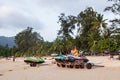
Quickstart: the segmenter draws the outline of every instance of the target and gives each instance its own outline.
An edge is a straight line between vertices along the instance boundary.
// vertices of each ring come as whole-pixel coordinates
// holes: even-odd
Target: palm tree
[[[96,30],[95,29],[92,23],[93,22],[94,22],[96,18],[96,14],[97,14],[92,7],[89,7],[83,11],[79,13],[77,17],[78,25],[79,28],[78,29],[79,35],[78,35],[80,38],[82,45],[81,44],[82,47],[81,48],[85,49],[89,49],[90,48],[90,44],[93,42],[92,37],[94,40],[94,35],[96,35],[92,33]]]
[[[103,32],[107,27],[107,23],[105,21],[108,19],[103,19],[103,15],[99,14],[97,14],[96,19],[95,23],[94,21],[93,23],[95,27],[96,25],[97,30],[98,28],[101,35],[105,32]]]
[[[63,38],[67,38],[67,37],[71,36],[72,33],[73,35],[73,31],[71,30],[75,29],[75,27],[76,19],[75,21],[76,17],[71,15],[69,16],[65,16],[64,12],[63,14],[62,12],[60,17],[59,15],[59,19],[58,24],[59,22],[61,27],[59,31],[58,30],[58,35],[62,35]]]
[[[59,22],[61,27],[59,31],[58,32],[58,37],[61,38],[64,44],[64,51],[66,51],[68,46],[67,42],[68,43],[70,43],[70,41],[72,37],[71,35],[75,34],[73,32],[74,28],[75,30],[76,17],[71,15],[69,16],[65,16],[65,15],[63,12],[59,17],[59,21],[57,22]]]

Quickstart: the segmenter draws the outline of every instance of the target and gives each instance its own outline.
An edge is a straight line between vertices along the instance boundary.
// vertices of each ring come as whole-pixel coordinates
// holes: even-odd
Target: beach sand
[[[56,64],[52,64],[51,61],[53,60],[46,60],[46,62],[36,67],[31,67],[25,63],[24,62],[24,58],[17,58],[15,62],[14,62],[11,60],[0,59],[0,80],[120,80],[120,61],[115,59],[111,60],[108,59],[108,56],[96,56],[90,57],[91,56],[87,57],[90,61],[91,62],[97,65],[104,65],[104,67],[94,67],[91,69],[77,69],[63,68],[57,67]]]

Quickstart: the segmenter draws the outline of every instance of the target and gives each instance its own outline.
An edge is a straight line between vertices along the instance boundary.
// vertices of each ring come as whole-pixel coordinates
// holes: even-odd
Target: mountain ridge
[[[12,37],[0,36],[0,45],[2,46],[6,46],[7,44],[9,48],[14,47],[12,46],[16,46],[15,41],[14,43],[15,37],[14,36]]]

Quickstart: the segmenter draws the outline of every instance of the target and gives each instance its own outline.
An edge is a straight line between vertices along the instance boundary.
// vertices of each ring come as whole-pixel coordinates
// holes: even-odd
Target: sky
[[[104,18],[107,19],[107,18],[111,19],[115,17],[114,16],[111,12],[104,12],[105,7],[111,5],[111,2],[109,2],[106,0],[0,0],[0,36],[5,36],[10,37],[14,36],[20,32],[26,29],[28,28],[26,27],[32,27],[33,29],[33,31],[40,33],[40,34],[44,39],[46,41],[53,41],[57,37],[57,33],[60,28],[60,24],[57,23],[59,19],[58,16],[60,16],[60,13],[65,13],[67,17],[67,15],[72,15],[77,16],[80,12],[84,10],[88,7],[92,7],[99,13],[104,14]]]

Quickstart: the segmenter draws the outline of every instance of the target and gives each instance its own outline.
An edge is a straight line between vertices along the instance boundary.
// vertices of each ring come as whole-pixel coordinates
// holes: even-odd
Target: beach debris
[[[22,68],[25,70],[28,68],[26,67]]]
[[[9,70],[7,71],[14,71],[11,69]]]
[[[0,76],[3,76],[3,74],[0,74]]]

